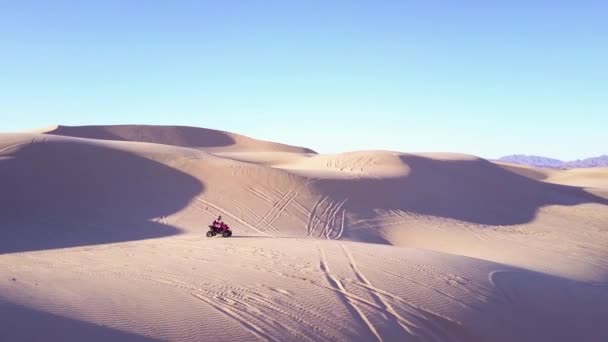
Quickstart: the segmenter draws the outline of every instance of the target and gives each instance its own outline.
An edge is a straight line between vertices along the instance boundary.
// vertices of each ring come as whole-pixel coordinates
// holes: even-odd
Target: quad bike
[[[225,228],[218,227],[213,225],[209,225],[209,231],[207,231],[206,236],[209,237],[213,237],[216,235],[220,234],[224,237],[230,237],[232,234],[230,227],[226,225]]]

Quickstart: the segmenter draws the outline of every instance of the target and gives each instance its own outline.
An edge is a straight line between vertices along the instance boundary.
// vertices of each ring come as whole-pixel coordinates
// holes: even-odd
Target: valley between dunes
[[[469,155],[446,153],[405,153],[394,151],[358,151],[327,155],[306,148],[255,139],[232,133],[194,127],[128,125],[120,126],[60,126],[34,132],[0,134],[0,341],[501,341],[608,341],[608,169],[546,170],[494,162]],[[207,225],[220,214],[235,232],[231,238],[206,238]]]

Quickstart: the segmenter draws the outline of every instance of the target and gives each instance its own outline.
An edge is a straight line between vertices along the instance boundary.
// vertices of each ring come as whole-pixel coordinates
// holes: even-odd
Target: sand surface
[[[0,341],[46,341],[50,340],[97,341],[467,341],[606,341],[608,334],[608,169],[550,171],[491,162],[470,155],[360,151],[324,156],[306,148],[259,140],[230,133],[194,127],[128,126],[57,127],[19,134],[0,134]],[[220,213],[233,228],[235,236],[205,238],[206,226]]]

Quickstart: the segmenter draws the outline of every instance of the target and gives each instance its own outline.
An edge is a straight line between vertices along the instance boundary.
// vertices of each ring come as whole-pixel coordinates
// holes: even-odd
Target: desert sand
[[[236,134],[203,128],[125,125],[117,126],[54,127],[36,131],[0,135],[0,341],[492,341],[607,341],[608,333],[608,169],[551,171],[493,162],[470,155],[443,153],[404,153],[396,151],[358,151],[324,155],[307,148],[254,139]],[[235,232],[230,238],[204,236],[209,223],[220,214]]]

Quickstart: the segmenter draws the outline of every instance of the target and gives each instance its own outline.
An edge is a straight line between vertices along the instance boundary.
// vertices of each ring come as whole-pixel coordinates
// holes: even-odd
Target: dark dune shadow
[[[235,140],[230,136],[223,132],[215,130],[202,128],[183,126],[157,126],[135,125],[117,125],[113,126],[81,126],[77,127],[63,126],[59,126],[54,130],[45,133],[45,134],[105,140],[126,141],[147,142],[186,147],[223,147],[235,144]]]
[[[449,264],[464,296],[460,297],[454,293],[455,297],[468,305],[461,312],[458,320],[463,324],[459,327],[472,333],[471,337],[463,341],[561,341],[605,341],[608,334],[608,327],[605,323],[608,312],[608,283],[604,283],[608,278],[608,273],[602,271],[592,277],[602,283],[588,282],[535,271],[486,260],[451,254],[449,258]],[[475,268],[476,276],[469,277],[456,270]],[[439,256],[447,254],[428,250],[427,254]]]
[[[196,179],[182,172],[159,163],[130,153],[83,142],[51,142],[29,144],[0,160],[0,253],[6,253],[136,240],[166,236],[179,233],[175,227],[155,222],[156,218],[166,216],[179,210],[204,189],[203,184]]]
[[[104,342],[108,341],[125,342],[150,342],[159,340],[90,323],[60,316],[29,308],[8,302],[0,300],[0,341],[28,342],[43,341],[95,341]]]
[[[570,206],[586,203],[597,203],[608,205],[608,200],[589,193],[580,188],[544,183],[508,171],[483,159],[446,161],[414,156],[403,156],[402,160],[411,168],[409,175],[400,178],[337,180],[322,179],[312,185],[338,202],[345,198],[349,199],[345,208],[367,215],[374,215],[372,209],[390,209],[460,220],[485,225],[510,225],[521,224],[531,221],[539,208],[548,205],[566,205]]]
[[[608,327],[605,323],[608,312],[608,284],[592,284],[531,271],[514,269],[508,269],[490,274],[490,279],[495,288],[499,291],[502,297],[510,307],[508,312],[502,312],[505,318],[504,323],[511,331],[516,331],[520,341],[605,341],[608,336]]]

